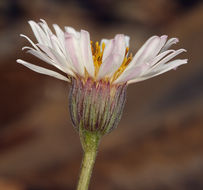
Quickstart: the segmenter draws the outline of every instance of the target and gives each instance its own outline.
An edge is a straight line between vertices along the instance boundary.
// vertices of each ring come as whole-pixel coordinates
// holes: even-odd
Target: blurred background
[[[178,57],[189,58],[189,63],[163,75],[129,86],[127,96],[127,102],[122,119],[117,130],[103,138],[98,155],[91,182],[90,189],[105,190],[203,190],[203,71],[203,2],[196,0],[84,0],[0,0],[0,83],[1,87],[0,100],[0,190],[71,190],[75,189],[79,173],[82,151],[77,132],[72,128],[68,108],[68,95],[69,87],[67,83],[31,71],[15,62],[19,58],[38,64],[47,65],[36,58],[21,51],[22,47],[29,44],[26,40],[19,37],[20,32],[35,40],[27,21],[31,19],[37,21],[41,18],[45,19],[50,26],[55,23],[62,27],[71,26],[79,30],[84,29],[89,31],[94,42],[103,38],[111,38],[117,33],[123,33],[131,36],[130,51],[134,54],[150,36],[166,34],[170,37],[178,37],[180,41],[174,49],[183,47],[189,51]]]

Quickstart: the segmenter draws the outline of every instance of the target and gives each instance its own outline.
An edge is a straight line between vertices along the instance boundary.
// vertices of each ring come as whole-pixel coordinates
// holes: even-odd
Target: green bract
[[[112,84],[108,81],[93,81],[90,77],[85,81],[79,79],[71,78],[71,87],[69,97],[69,105],[72,122],[76,129],[82,128],[88,131],[95,132],[99,132],[100,134],[104,134],[108,133],[112,130],[117,127],[118,122],[120,121],[125,102],[126,98],[126,92],[127,84]]]

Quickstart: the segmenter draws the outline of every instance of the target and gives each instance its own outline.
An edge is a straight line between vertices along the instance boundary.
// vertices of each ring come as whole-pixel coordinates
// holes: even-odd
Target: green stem
[[[85,131],[81,129],[80,132],[80,138],[81,142],[84,152],[80,175],[78,183],[77,190],[88,190],[88,188],[92,172],[92,171],[95,161],[100,138],[102,136],[96,133]]]

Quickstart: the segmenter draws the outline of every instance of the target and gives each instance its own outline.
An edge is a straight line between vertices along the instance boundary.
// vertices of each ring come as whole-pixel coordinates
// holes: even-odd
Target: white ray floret
[[[31,47],[26,46],[21,48],[63,72],[65,76],[51,70],[37,66],[22,60],[18,59],[17,62],[39,73],[51,76],[69,82],[71,77],[82,78],[84,79],[90,77],[95,81],[104,80],[109,80],[112,84],[124,83],[128,84],[145,80],[152,77],[156,76],[173,69],[183,64],[187,63],[187,59],[176,59],[171,61],[174,57],[181,53],[187,51],[184,49],[174,50],[169,48],[178,42],[178,38],[172,38],[168,40],[166,35],[160,36],[153,36],[147,40],[143,46],[137,52],[134,57],[128,57],[129,37],[122,34],[118,34],[112,39],[102,39],[100,45],[96,44],[93,46],[90,40],[89,32],[82,30],[79,32],[72,28],[66,26],[64,32],[58,25],[54,24],[53,26],[55,33],[52,32],[45,21],[41,19],[39,23],[32,21],[28,21],[36,38],[37,42],[35,43],[25,35],[21,34],[21,36],[27,39],[30,43]]]
[[[22,60],[18,59],[17,62],[24,65],[25,66],[30,69],[36,72],[47,75],[54,77],[58,79],[70,82],[68,78],[54,71],[38,66],[34,65]]]

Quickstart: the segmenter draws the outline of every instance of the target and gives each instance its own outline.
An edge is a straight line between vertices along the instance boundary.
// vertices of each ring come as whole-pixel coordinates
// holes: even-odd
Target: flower
[[[61,30],[59,26],[55,24],[53,25],[56,35],[52,32],[45,21],[41,19],[40,24],[33,21],[28,21],[37,40],[36,44],[30,40],[27,36],[21,34],[21,36],[26,38],[33,47],[23,47],[22,49],[30,53],[65,73],[67,76],[62,75],[54,71],[34,65],[18,58],[17,62],[39,73],[52,76],[69,82],[71,77],[84,79],[85,80],[89,77],[95,81],[104,80],[108,80],[112,84],[116,84],[125,83],[129,84],[145,80],[152,77],[156,76],[173,69],[183,64],[187,63],[187,59],[178,59],[171,61],[171,59],[181,53],[187,51],[184,49],[179,49],[177,50],[169,49],[172,45],[178,42],[178,38],[172,38],[167,41],[167,35],[157,36],[153,36],[146,41],[145,43],[134,56],[128,54],[129,46],[129,37],[122,34],[117,34],[114,38],[109,40],[105,39],[102,39],[100,45],[97,41],[94,45],[90,40],[90,36],[88,32],[84,30],[78,32],[70,27],[65,27],[65,32]]]
[[[187,59],[178,59],[171,61],[175,56],[187,50],[183,49],[174,50],[169,48],[178,42],[178,38],[172,38],[167,41],[167,35],[157,36],[153,36],[147,40],[143,46],[138,51],[135,55],[129,54],[129,37],[122,34],[118,34],[112,39],[102,39],[100,45],[98,41],[94,44],[90,39],[90,34],[83,29],[79,32],[70,27],[65,27],[65,32],[61,30],[59,26],[54,24],[55,35],[50,29],[45,21],[41,19],[41,22],[37,23],[33,21],[28,21],[37,40],[36,44],[26,36],[21,34],[21,36],[26,38],[33,47],[24,46],[22,49],[44,61],[62,71],[66,76],[54,71],[38,66],[31,64],[18,58],[17,62],[29,68],[34,71],[60,79],[71,83],[71,87],[69,95],[69,105],[72,121],[76,129],[81,129],[94,132],[98,131],[104,135],[116,127],[121,117],[126,97],[126,88],[129,84],[145,80],[176,68],[181,65],[187,63]]]

